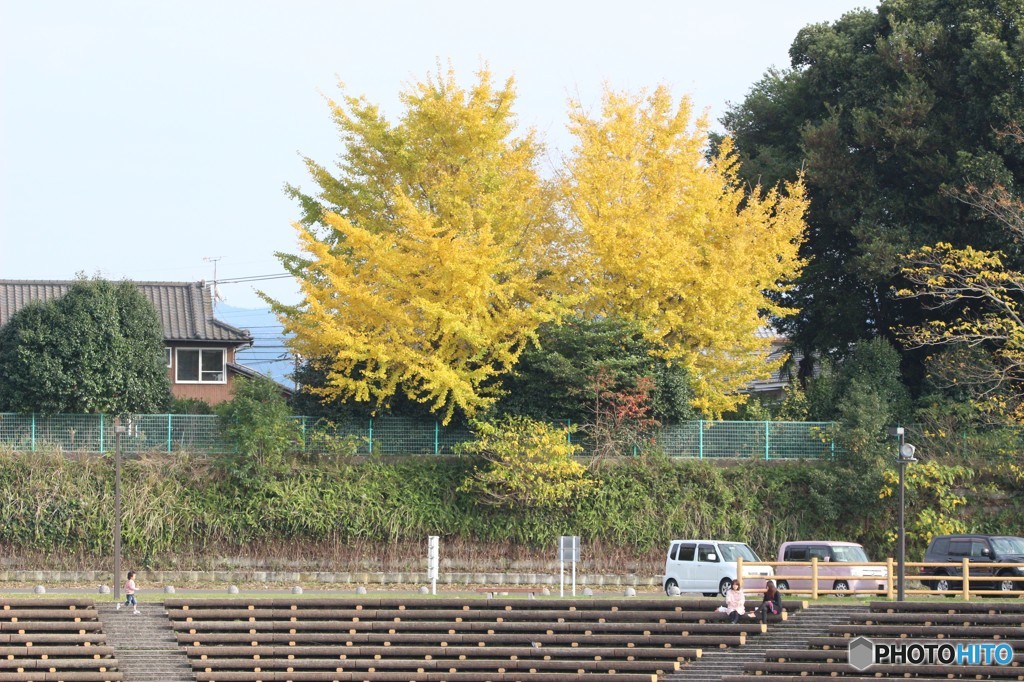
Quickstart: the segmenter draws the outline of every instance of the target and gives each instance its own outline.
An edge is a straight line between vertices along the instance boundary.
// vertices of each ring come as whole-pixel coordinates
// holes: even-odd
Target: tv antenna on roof
[[[217,275],[217,262],[223,258],[219,256],[217,257],[203,257],[204,262],[213,262],[213,277],[212,281],[213,291],[213,302],[215,306],[218,300],[222,300],[219,294]]]

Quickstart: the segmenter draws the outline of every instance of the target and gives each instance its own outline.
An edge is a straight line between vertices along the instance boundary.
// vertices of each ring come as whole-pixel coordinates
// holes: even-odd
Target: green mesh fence
[[[836,454],[831,423],[711,421],[692,421],[662,426],[652,436],[655,443],[670,457],[711,459],[722,458],[752,458],[769,460],[830,458]],[[300,427],[300,448],[307,454],[327,455],[349,453],[384,455],[451,455],[457,444],[472,439],[471,431],[463,428],[446,427],[437,422],[404,417],[384,417],[363,421],[333,422],[306,417],[295,417]],[[106,415],[70,415],[0,414],[0,447],[23,451],[57,449],[67,452],[98,453],[113,452],[116,440],[113,417]],[[122,421],[121,448],[125,453],[190,451],[212,454],[233,453],[237,446],[223,434],[216,415],[134,415]],[[588,455],[592,445],[582,433],[570,436]]]

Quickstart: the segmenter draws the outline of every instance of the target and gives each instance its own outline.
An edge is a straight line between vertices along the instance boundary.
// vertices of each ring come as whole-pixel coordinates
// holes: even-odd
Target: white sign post
[[[428,578],[431,582],[431,593],[436,595],[436,585],[439,573],[439,536],[428,536]]]
[[[560,596],[564,597],[565,569],[565,562],[570,560],[572,575],[572,595],[576,596],[576,564],[579,560],[580,546],[579,536],[561,536],[559,544],[560,578]]]

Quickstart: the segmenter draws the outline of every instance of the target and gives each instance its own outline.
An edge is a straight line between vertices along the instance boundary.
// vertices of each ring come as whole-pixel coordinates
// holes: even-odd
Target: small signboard
[[[580,540],[579,536],[560,536],[559,561],[574,563],[579,562],[580,550]]]

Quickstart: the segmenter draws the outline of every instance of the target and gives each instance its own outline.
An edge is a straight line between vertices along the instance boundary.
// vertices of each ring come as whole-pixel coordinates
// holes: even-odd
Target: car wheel
[[[848,581],[843,580],[839,580],[834,582],[833,586],[833,590],[840,591],[836,596],[849,596],[850,589]]]
[[[1004,574],[999,577],[1003,578],[997,583],[996,589],[997,589],[1003,592],[1012,592],[1020,589],[1020,583],[1007,579],[1011,574]]]
[[[778,581],[776,586],[778,590],[783,591],[789,591],[789,586],[788,581],[782,580]]]
[[[680,592],[678,586],[677,580],[669,578],[665,583],[665,591],[667,596],[678,596]]]
[[[954,589],[951,581],[945,576],[939,576],[933,583],[933,589],[940,592],[945,592]],[[956,596],[947,594],[942,596],[951,597]]]
[[[719,586],[719,596],[726,597],[730,589],[732,584],[732,580],[728,578],[723,578]]]

